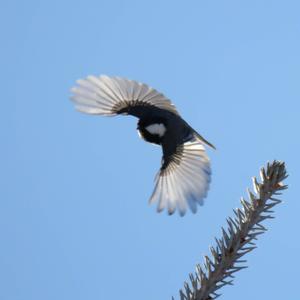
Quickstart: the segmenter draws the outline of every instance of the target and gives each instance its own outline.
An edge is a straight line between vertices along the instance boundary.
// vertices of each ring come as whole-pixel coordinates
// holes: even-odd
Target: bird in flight
[[[167,209],[170,215],[177,210],[182,217],[189,208],[195,214],[198,205],[203,205],[203,199],[207,196],[211,175],[211,171],[209,159],[205,151],[204,144],[216,149],[213,145],[206,140],[185,121],[181,117],[176,108],[163,94],[143,83],[119,77],[103,76],[89,76],[85,79],[77,79],[77,85],[71,89],[72,95],[71,99],[74,103],[77,110],[87,114],[110,116],[123,115],[131,115],[138,118],[137,129],[139,134],[144,140],[161,146],[163,154],[160,170],[156,176],[154,190],[150,198],[149,203],[157,203],[157,212]]]

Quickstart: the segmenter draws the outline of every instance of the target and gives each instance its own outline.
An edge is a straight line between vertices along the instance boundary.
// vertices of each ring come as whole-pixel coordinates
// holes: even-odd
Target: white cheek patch
[[[144,128],[148,131],[148,132],[154,135],[159,135],[161,137],[165,134],[166,130],[166,126],[165,128],[164,124],[160,123],[161,124],[152,124]]]

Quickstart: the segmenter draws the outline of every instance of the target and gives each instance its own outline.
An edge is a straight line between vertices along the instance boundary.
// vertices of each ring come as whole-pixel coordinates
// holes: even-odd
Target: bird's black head
[[[137,128],[139,132],[140,136],[148,142],[160,145],[167,129],[167,119],[162,117],[148,117],[146,118],[142,118],[139,120]]]

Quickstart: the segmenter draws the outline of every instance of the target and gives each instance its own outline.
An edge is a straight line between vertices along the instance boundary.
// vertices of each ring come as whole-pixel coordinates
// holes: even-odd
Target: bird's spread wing
[[[162,165],[160,170],[156,177],[155,187],[152,195],[149,201],[153,203],[157,202],[157,209],[159,212],[166,208],[169,214],[173,214],[177,208],[181,216],[184,215],[188,207],[195,213],[197,210],[197,204],[203,205],[203,199],[206,197],[209,186],[211,173],[210,164],[203,145],[197,137],[192,137],[194,138],[176,147],[176,151],[172,155],[167,157],[167,160],[163,158]]]
[[[81,79],[77,81],[78,85],[72,88],[71,91],[74,95],[70,99],[75,103],[76,109],[84,113],[111,116],[118,114],[130,114],[139,117],[144,113],[147,108],[151,109],[156,108],[166,110],[178,115],[179,115],[174,105],[162,94],[145,84],[123,78],[103,76],[89,76],[85,79]]]

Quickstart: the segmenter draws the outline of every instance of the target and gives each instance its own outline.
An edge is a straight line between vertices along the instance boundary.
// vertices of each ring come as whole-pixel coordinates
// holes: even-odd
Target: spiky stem
[[[253,181],[254,193],[248,190],[249,202],[242,198],[241,201],[242,208],[233,210],[235,217],[227,219],[228,229],[222,228],[222,237],[216,240],[216,246],[210,248],[211,256],[205,256],[204,267],[197,265],[195,274],[190,274],[190,283],[185,282],[183,290],[180,290],[180,300],[204,300],[215,299],[220,295],[217,291],[224,286],[233,284],[234,273],[247,267],[243,264],[247,261],[241,259],[245,254],[256,248],[255,241],[259,235],[268,230],[260,223],[264,220],[274,218],[272,208],[281,202],[276,196],[281,194],[281,191],[288,187],[282,183],[287,176],[284,162],[274,161],[272,163],[268,163],[266,168],[262,168],[260,173],[261,181],[260,184],[254,176]]]

